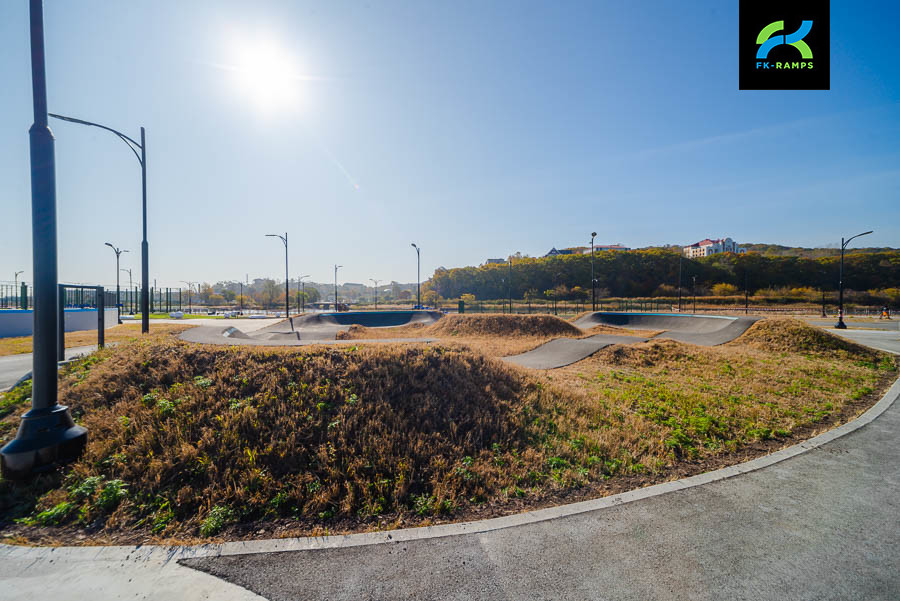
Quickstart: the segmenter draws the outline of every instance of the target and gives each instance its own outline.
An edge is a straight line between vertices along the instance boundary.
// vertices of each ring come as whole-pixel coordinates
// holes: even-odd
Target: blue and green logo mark
[[[784,21],[776,21],[768,25],[762,29],[757,37],[756,43],[760,45],[756,55],[757,59],[763,60],[767,59],[769,52],[775,47],[784,44],[792,46],[799,50],[803,59],[813,59],[813,54],[810,48],[803,39],[810,33],[814,22],[809,20],[803,20],[798,30],[791,34],[787,35],[773,35],[784,30]]]
[[[739,49],[740,89],[745,90],[827,90],[830,86],[830,0],[740,0]]]

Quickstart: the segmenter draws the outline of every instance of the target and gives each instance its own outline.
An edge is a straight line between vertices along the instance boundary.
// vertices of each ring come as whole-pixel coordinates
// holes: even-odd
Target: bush
[[[734,295],[738,293],[738,289],[735,285],[727,283],[718,283],[712,286],[712,291],[713,295],[718,296],[730,296]]]

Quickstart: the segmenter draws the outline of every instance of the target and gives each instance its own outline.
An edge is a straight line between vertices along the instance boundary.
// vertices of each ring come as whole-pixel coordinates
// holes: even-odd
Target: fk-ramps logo
[[[741,90],[799,90],[830,89],[830,45],[829,0],[740,0],[739,78]]]

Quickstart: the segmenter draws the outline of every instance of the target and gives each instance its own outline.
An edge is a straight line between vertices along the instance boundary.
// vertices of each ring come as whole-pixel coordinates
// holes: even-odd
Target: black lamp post
[[[591,293],[592,305],[592,311],[596,311],[596,302],[595,293],[596,287],[595,283],[594,260],[594,240],[597,234],[596,232],[591,232],[591,277],[592,289]]]
[[[377,292],[379,280],[371,278],[370,277],[370,281],[372,281],[374,285],[374,300],[375,310],[377,310],[377,303],[378,297]]]
[[[298,282],[300,283],[301,287],[301,312],[305,314],[305,297],[306,299],[305,290],[305,283],[303,280],[308,277],[310,277],[309,275],[305,275],[298,278]]]
[[[192,314],[192,294],[193,286],[196,282],[184,281],[180,281],[183,283],[187,284],[189,287],[189,293],[188,295],[189,299],[189,315]],[[199,284],[198,286],[198,293],[199,291]]]
[[[120,271],[124,271],[128,273],[129,273],[129,290],[132,291],[132,300],[133,298],[133,287],[132,272],[131,268],[125,269],[127,268],[121,268]],[[133,314],[133,310],[131,310],[131,314]],[[133,304],[129,306],[133,307]]]
[[[843,319],[843,274],[844,252],[849,242],[855,238],[873,233],[873,231],[868,231],[853,236],[845,240],[842,237],[841,246],[839,282],[839,304],[838,321],[834,328],[841,329],[846,329],[847,327]]]
[[[512,275],[512,256],[508,256],[508,280],[507,285],[508,289],[509,309],[510,314],[513,314],[512,305],[511,287]]]
[[[285,317],[290,320],[290,324],[293,331],[293,323],[290,319],[289,304],[289,287],[288,264],[288,235],[286,231],[284,236],[276,234],[267,234],[266,237],[277,237],[284,243],[285,251]]]
[[[679,255],[678,286],[678,312],[680,313],[682,309],[682,271],[683,252]]]
[[[0,450],[0,468],[4,477],[10,479],[23,479],[35,472],[52,468],[53,463],[63,463],[76,459],[84,449],[87,438],[87,429],[75,425],[67,407],[57,403],[57,363],[56,352],[58,320],[57,241],[54,138],[48,125],[46,81],[44,57],[43,14],[42,0],[30,0],[30,32],[34,122],[29,131],[32,197],[32,232],[34,280],[33,289],[34,301],[32,407],[22,418],[15,438]]]
[[[105,245],[109,246],[115,252],[116,258],[116,275],[117,273],[116,281],[117,283],[116,290],[117,323],[122,324],[121,320],[120,283],[119,279],[120,273],[120,254],[129,252],[128,250],[115,247],[112,243],[106,242]]]
[[[417,257],[417,302],[418,308],[422,309],[421,308],[420,280],[420,249],[415,243],[411,243],[411,246],[416,249]]]
[[[15,298],[15,307],[19,309],[21,302],[21,296],[20,292],[18,288],[18,275],[19,275],[25,272],[22,270],[15,272],[14,277],[14,284],[13,295]],[[25,305],[20,308],[27,309],[27,298]],[[23,283],[24,286],[24,280]]]
[[[692,275],[692,286],[693,306],[693,313],[696,314],[696,275]]]
[[[344,266],[335,264],[334,267],[334,306],[335,312],[338,312],[338,298],[337,277],[337,273],[339,268]]]
[[[144,127],[140,127],[140,144],[125,134],[106,126],[83,120],[51,113],[49,116],[65,121],[104,129],[118,136],[132,151],[141,165],[142,187],[142,207],[141,280],[141,297],[142,333],[149,333],[149,268],[147,230],[147,203],[146,148],[145,131]]]

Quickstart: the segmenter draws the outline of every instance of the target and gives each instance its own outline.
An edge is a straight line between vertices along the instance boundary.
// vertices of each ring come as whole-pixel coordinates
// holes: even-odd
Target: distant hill
[[[751,252],[755,252],[766,256],[779,257],[794,257],[817,258],[835,256],[840,255],[840,247],[835,243],[835,247],[819,248],[791,247],[780,245],[756,243],[742,243],[741,246]],[[851,247],[845,252],[856,254],[867,254],[896,251],[897,249],[889,247],[871,247],[859,248]]]

